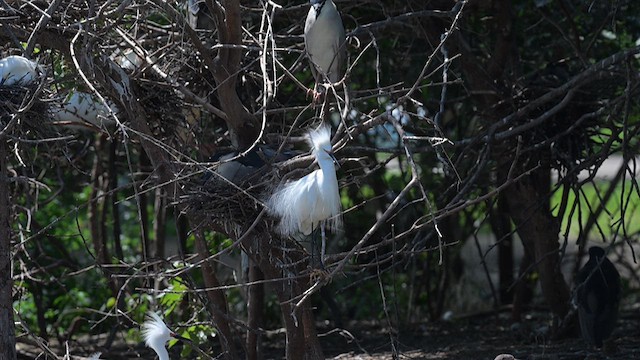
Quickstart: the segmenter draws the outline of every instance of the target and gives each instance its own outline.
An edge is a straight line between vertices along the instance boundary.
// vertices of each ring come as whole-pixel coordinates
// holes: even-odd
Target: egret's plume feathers
[[[300,233],[308,235],[319,226],[321,221],[328,221],[330,229],[337,229],[341,223],[340,211],[341,205],[334,160],[331,154],[330,127],[322,126],[316,130],[311,130],[308,135],[308,139],[320,168],[299,179],[280,186],[267,201],[268,208],[270,213],[281,219],[277,229],[282,235],[289,236]]]
[[[166,342],[173,336],[171,331],[162,320],[159,315],[153,312],[149,312],[145,321],[142,327],[142,334],[146,345],[154,350],[158,355],[160,360],[168,360],[168,353],[165,347]]]
[[[331,151],[331,141],[330,134],[331,136],[331,131],[330,127],[326,126],[322,126],[315,130],[311,130],[308,135],[308,140],[309,144],[312,148],[314,155],[317,154],[319,150]]]

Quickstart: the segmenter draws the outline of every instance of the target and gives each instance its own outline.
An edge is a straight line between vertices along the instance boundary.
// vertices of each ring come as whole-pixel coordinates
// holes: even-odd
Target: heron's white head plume
[[[173,337],[176,335],[168,328],[159,315],[153,312],[149,312],[145,321],[142,327],[142,334],[146,345],[157,353],[160,360],[168,360],[168,353],[165,347],[166,343]]]
[[[331,154],[332,150],[331,141],[331,128],[326,125],[322,125],[317,129],[311,130],[308,135],[308,141],[313,150],[314,155],[318,156],[323,153]]]

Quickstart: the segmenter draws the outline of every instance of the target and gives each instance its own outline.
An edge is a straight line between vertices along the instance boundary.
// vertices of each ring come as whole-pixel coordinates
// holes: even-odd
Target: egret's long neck
[[[164,346],[157,346],[159,347],[154,347],[153,350],[157,353],[158,357],[159,360],[170,360],[168,352]]]
[[[336,172],[335,167],[333,160],[329,155],[324,154],[319,156],[318,157],[318,163],[322,171],[325,181],[332,181],[337,182]]]

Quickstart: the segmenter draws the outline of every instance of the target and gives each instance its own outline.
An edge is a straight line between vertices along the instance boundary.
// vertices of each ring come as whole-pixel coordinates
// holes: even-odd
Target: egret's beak
[[[338,169],[340,168],[340,165],[338,161],[335,157],[333,153],[333,151],[327,151],[327,153],[330,157]]]

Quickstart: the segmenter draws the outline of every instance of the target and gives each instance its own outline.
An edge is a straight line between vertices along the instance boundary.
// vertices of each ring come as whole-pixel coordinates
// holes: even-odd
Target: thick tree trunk
[[[558,237],[559,229],[559,224],[557,220],[551,213],[548,203],[548,180],[549,174],[548,169],[542,168],[507,189],[505,196],[508,202],[511,217],[516,225],[518,233],[524,244],[529,249],[533,249],[533,257],[540,275],[540,281],[543,294],[548,305],[556,316],[562,318],[567,315],[570,293],[561,271]]]
[[[491,212],[490,217],[491,226],[497,241],[498,255],[499,283],[499,295],[501,304],[510,304],[513,300],[513,291],[509,290],[512,286],[514,281],[513,237],[511,233],[511,222],[509,216],[507,201],[501,193],[498,198],[496,209]]]
[[[524,311],[525,305],[531,303],[533,292],[533,288],[535,285],[535,281],[529,268],[532,264],[531,252],[524,246],[524,255],[521,260],[519,267],[519,281],[516,283],[513,300],[512,317],[513,322],[518,322],[522,321],[522,315]]]
[[[3,138],[0,144],[0,359],[7,360],[11,360],[16,359],[16,349],[14,323],[13,317],[12,280],[12,269],[11,242],[9,194],[9,183],[7,177],[7,166],[6,162],[7,154],[6,144]]]
[[[220,284],[215,274],[215,267],[207,261],[202,262],[202,270],[205,286],[208,290],[206,292],[209,302],[210,311],[212,314],[214,323],[219,332],[218,337],[224,354],[223,358],[228,360],[239,359],[235,348],[234,339],[229,323],[229,315],[226,297],[223,291],[219,289]],[[196,231],[196,250],[203,260],[207,258],[211,255],[206,245],[203,230]]]
[[[246,345],[247,343],[247,360],[257,360],[262,358],[261,333],[263,324],[264,302],[264,284],[258,283],[265,278],[256,264],[251,263],[249,266],[249,280],[250,284],[248,288],[248,300],[247,304],[248,314],[248,327]]]
[[[226,122],[231,136],[231,140],[234,146],[241,149],[246,149],[256,140],[259,130],[256,126],[256,120],[243,104],[236,91],[236,82],[242,56],[242,50],[235,48],[221,48],[214,60],[214,66],[212,70],[217,86],[216,92],[222,109],[227,116]],[[220,43],[236,45],[242,45],[242,24],[239,0],[223,0],[224,13],[217,12],[215,17]]]
[[[309,285],[309,276],[301,277],[297,276],[305,270],[308,263],[301,258],[302,251],[290,251],[284,252],[277,250],[286,247],[286,245],[274,246],[275,239],[270,239],[268,232],[261,237],[254,237],[243,242],[243,246],[249,255],[260,268],[266,279],[282,279],[281,282],[274,283],[273,287],[279,300],[286,333],[286,359],[291,360],[310,360],[325,359],[317,334],[310,299],[306,301],[296,309],[295,305]],[[285,269],[280,266],[274,265],[278,263],[283,264],[293,264]]]
[[[101,151],[105,140],[104,136],[98,136],[95,143],[96,153],[91,173],[92,184],[92,188],[88,205],[88,219],[90,226],[91,237],[94,247],[96,262],[101,265],[106,264],[110,258],[106,242],[104,230],[104,224],[102,211],[105,198],[100,195],[107,189],[103,189],[103,181],[100,180],[104,178],[104,169],[102,165]]]

